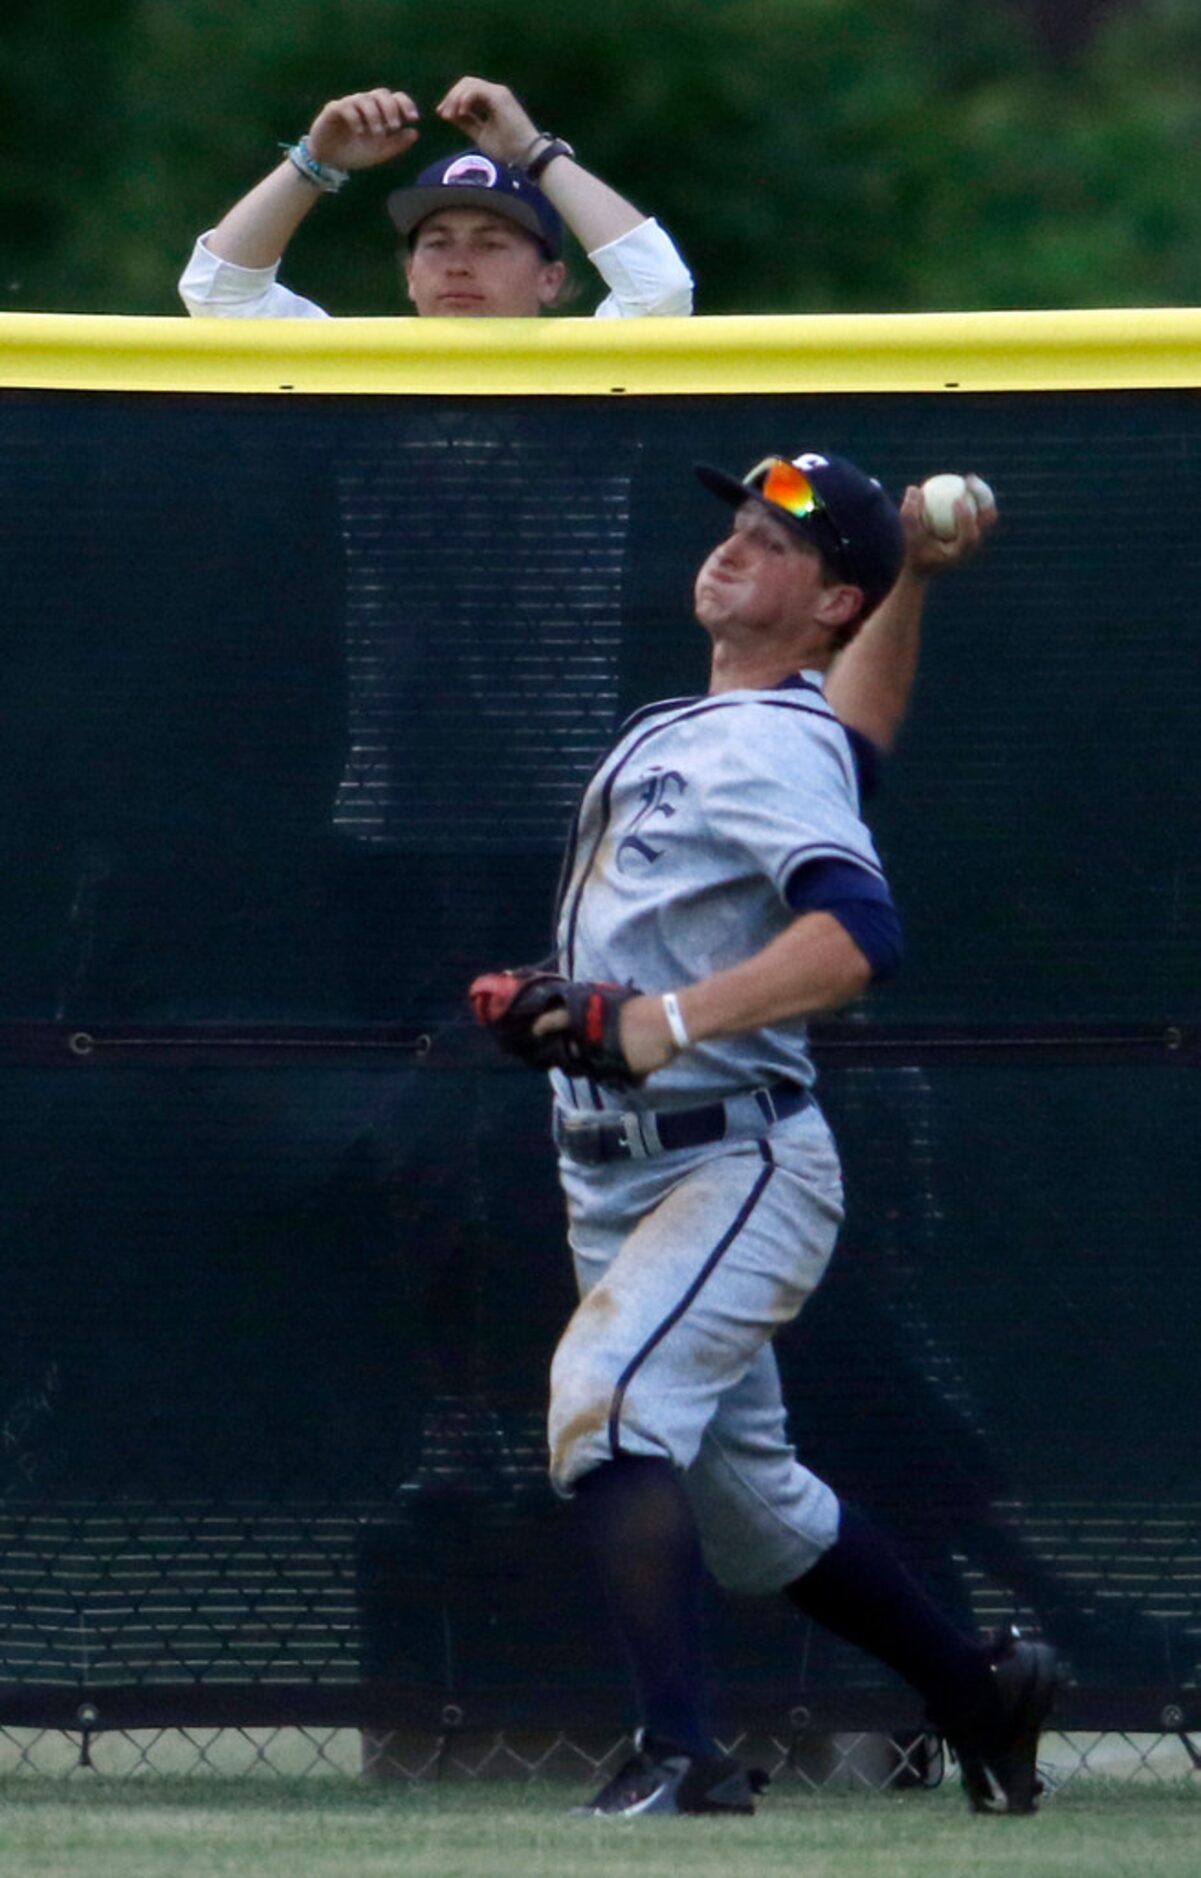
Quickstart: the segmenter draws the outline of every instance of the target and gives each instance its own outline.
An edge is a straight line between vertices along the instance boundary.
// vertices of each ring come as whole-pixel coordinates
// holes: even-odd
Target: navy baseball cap
[[[898,510],[877,480],[868,476],[844,458],[811,451],[792,457],[768,457],[740,480],[713,466],[695,465],[701,484],[734,508],[748,501],[756,502],[820,552],[836,572],[864,592],[866,613],[879,604],[894,585],[904,557],[904,534]]]
[[[562,246],[562,221],[546,194],[521,171],[499,162],[474,148],[443,159],[419,173],[413,186],[394,191],[387,199],[388,213],[399,232],[409,236],[424,219],[446,208],[473,207],[511,220],[537,239],[550,259],[559,259]]]

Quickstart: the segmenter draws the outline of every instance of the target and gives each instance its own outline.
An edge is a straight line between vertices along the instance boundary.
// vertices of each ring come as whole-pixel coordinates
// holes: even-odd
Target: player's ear
[[[863,611],[864,597],[862,589],[849,583],[834,583],[823,588],[817,607],[818,617],[836,634],[840,636],[847,633],[859,619]]]

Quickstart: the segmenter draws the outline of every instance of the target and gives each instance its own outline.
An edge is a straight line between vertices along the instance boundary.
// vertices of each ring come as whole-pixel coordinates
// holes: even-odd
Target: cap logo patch
[[[803,471],[828,468],[829,460],[820,453],[803,453],[796,458],[792,459],[794,466]]]
[[[477,153],[468,153],[458,158],[448,166],[442,177],[442,185],[471,185],[488,188],[496,187],[499,181],[497,168],[488,158]]]

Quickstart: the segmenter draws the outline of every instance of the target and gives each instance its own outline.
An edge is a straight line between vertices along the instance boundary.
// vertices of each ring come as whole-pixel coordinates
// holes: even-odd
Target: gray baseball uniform
[[[634,1818],[647,1813],[750,1814],[762,1781],[722,1751],[706,1715],[701,1606],[702,1552],[719,1583],[744,1592],[782,1591],[798,1612],[873,1654],[913,1685],[954,1748],[973,1809],[1029,1814],[1038,1805],[1037,1743],[1057,1685],[1055,1650],[1005,1628],[986,1644],[966,1636],[928,1600],[866,1519],[799,1463],[789,1442],[772,1337],[798,1313],[826,1270],[843,1214],[835,1146],[815,1102],[806,1026],[797,1014],[843,1001],[900,960],[900,924],[858,805],[858,736],[838,724],[816,680],[794,666],[827,663],[894,586],[904,557],[904,521],[878,484],[846,460],[808,452],[764,459],[742,479],[697,464],[698,480],[736,511],[731,533],[705,559],[694,586],[696,618],[714,644],[710,694],[651,707],[631,720],[587,787],[564,870],[557,938],[562,973],[484,974],[471,987],[472,1008],[503,1048],[554,1075],[556,1132],[581,1299],[554,1357],[549,1434],[555,1487],[578,1495],[613,1620],[629,1655],[642,1722],[631,1753],[586,1809],[594,1816]],[[740,674],[764,688],[729,689]]]
[[[640,1090],[616,1092],[555,1073],[556,1129],[581,1301],[552,1365],[551,1476],[560,1491],[619,1453],[667,1457],[684,1473],[710,1568],[730,1588],[764,1593],[804,1574],[837,1536],[835,1494],[799,1463],[790,1447],[771,1337],[797,1314],[827,1268],[842,1217],[841,1177],[833,1140],[810,1091],[814,1078],[805,1025],[797,1021],[704,1042],[680,1054]],[[848,862],[882,879],[878,858],[860,815],[853,750],[812,674],[769,691],[737,691],[655,705],[632,718],[586,790],[565,872],[558,931],[561,968],[573,979],[631,981],[649,994],[693,982],[754,955],[797,916],[787,894],[797,870],[818,859]]]

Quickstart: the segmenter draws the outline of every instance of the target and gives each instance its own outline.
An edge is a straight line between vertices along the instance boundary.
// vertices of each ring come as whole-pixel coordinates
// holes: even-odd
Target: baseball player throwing
[[[878,1656],[922,1692],[935,1725],[953,1745],[975,1810],[1029,1812],[1036,1807],[1035,1747],[1056,1683],[1053,1651],[1009,1630],[986,1642],[962,1636],[893,1559],[872,1527],[799,1461],[789,1441],[772,1337],[798,1313],[826,1270],[843,1214],[839,1159],[815,1096],[805,1019],[853,999],[899,963],[901,932],[883,868],[859,809],[867,735],[887,745],[904,715],[927,575],[971,551],[993,518],[962,503],[951,543],[924,528],[916,488],[898,511],[878,484],[844,459],[816,452],[762,461],[742,479],[702,466],[700,481],[733,510],[732,526],[695,579],[695,614],[712,643],[710,693],[649,706],[630,719],[584,791],[564,868],[554,970],[486,974],[471,987],[473,1009],[502,1047],[552,1075],[555,1130],[581,1300],[554,1356],[549,1424],[552,1482],[580,1506],[634,1671],[642,1717],[633,1755],[587,1809],[602,1815],[751,1812],[761,1780],[719,1751],[704,1711],[699,1609],[703,1562],[727,1589],[783,1593],[804,1613]]]

